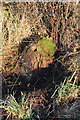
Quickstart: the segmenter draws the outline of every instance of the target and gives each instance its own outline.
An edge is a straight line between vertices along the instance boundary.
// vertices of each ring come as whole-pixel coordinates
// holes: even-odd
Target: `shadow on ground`
[[[22,91],[27,93],[34,90],[34,89],[37,90],[41,89],[42,90],[46,88],[51,88],[55,89],[54,88],[57,83],[59,85],[65,78],[66,77],[70,76],[71,74],[71,72],[67,71],[65,67],[59,62],[56,60],[57,61],[53,61],[53,63],[49,64],[49,66],[48,67],[39,69],[32,71],[32,76],[30,80],[26,77],[28,76],[24,76],[20,74],[18,75],[15,73],[10,74],[10,75],[5,77],[3,81],[3,98],[6,95],[14,93],[12,92],[14,91],[16,96],[18,97],[18,94],[19,96],[21,91]]]
[[[30,80],[27,80],[29,79],[25,76],[23,76],[20,74],[18,75],[14,73],[10,75],[5,78],[6,80],[6,82],[3,82],[3,97],[4,99],[5,95],[13,94],[13,90],[15,94],[16,99],[17,97],[19,101],[19,98],[21,98],[21,91],[26,93],[27,98],[30,98],[34,103],[34,109],[35,113],[39,115],[40,117],[44,117],[45,119],[45,115],[47,118],[48,112],[47,114],[47,109],[50,107],[49,111],[52,111],[53,109],[52,105],[50,105],[54,102],[53,101],[51,98],[52,94],[53,94],[56,83],[58,85],[64,80],[66,76],[70,76],[71,74],[71,72],[67,71],[63,65],[59,62],[56,60],[57,61],[52,61],[54,62],[47,67],[48,68],[43,68],[32,71],[33,74]],[[52,116],[56,116],[52,112],[52,115],[50,114]],[[41,103],[38,102],[42,101],[41,102]],[[27,94],[30,93],[29,95]],[[39,97],[39,101],[38,99]]]

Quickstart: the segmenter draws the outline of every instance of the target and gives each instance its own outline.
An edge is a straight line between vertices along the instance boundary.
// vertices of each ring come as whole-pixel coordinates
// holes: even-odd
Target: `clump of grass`
[[[10,95],[9,98],[4,101],[2,101],[2,105],[1,108],[5,108],[3,109],[7,111],[7,119],[11,117],[12,116],[14,118],[23,119],[27,119],[31,120],[32,117],[36,115],[32,112],[32,103],[28,101],[25,97],[25,93],[24,95],[21,91],[21,99],[20,103],[17,102],[14,96],[15,95]]]
[[[56,102],[58,103],[62,102],[63,104],[63,102],[72,100],[74,97],[74,99],[78,98],[78,96],[80,89],[80,85],[79,87],[76,83],[76,76],[74,80],[75,81],[72,81],[76,73],[76,70],[71,77],[72,78],[68,77],[69,78],[66,77],[63,83],[59,86],[58,85],[54,92],[52,96],[53,97],[55,97],[55,95],[58,91],[58,97],[57,95]]]

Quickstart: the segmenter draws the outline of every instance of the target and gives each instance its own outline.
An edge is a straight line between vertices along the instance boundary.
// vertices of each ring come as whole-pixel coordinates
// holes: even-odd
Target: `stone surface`
[[[30,75],[31,78],[32,71],[39,69],[48,67],[49,64],[52,63],[52,62],[54,58],[54,54],[56,50],[56,47],[54,43],[48,38],[43,38],[39,40],[36,44],[37,45],[33,44],[33,46],[31,45],[29,49],[28,47],[28,50],[25,49],[22,54],[22,59],[21,57],[20,62],[19,65],[20,63],[19,67],[20,66],[19,70],[21,74],[28,76]],[[32,48],[36,47],[35,46],[37,47],[33,50]]]

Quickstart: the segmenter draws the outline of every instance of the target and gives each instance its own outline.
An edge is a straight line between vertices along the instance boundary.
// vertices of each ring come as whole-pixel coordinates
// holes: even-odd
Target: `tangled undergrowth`
[[[2,73],[3,77],[2,84],[2,91],[3,95],[2,96],[3,100],[1,102],[4,109],[2,112],[2,119],[10,118],[11,119],[17,118],[24,119],[38,119],[40,120],[46,118],[46,119],[57,118],[62,118],[79,119],[80,115],[80,104],[79,106],[80,98],[80,44],[79,39],[80,35],[79,20],[80,16],[78,15],[80,2],[50,2],[48,3],[44,2],[37,3],[39,2],[30,2],[16,3],[12,2],[8,3],[4,2],[5,3],[1,3],[2,11],[2,19],[3,17],[2,25],[3,41],[2,50],[2,54],[1,58],[3,62],[2,63]]]

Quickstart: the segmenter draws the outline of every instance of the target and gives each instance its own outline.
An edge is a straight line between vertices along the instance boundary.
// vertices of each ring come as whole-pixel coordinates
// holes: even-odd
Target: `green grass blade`
[[[59,88],[60,87],[56,88],[56,89],[51,97],[51,98],[54,97]]]

